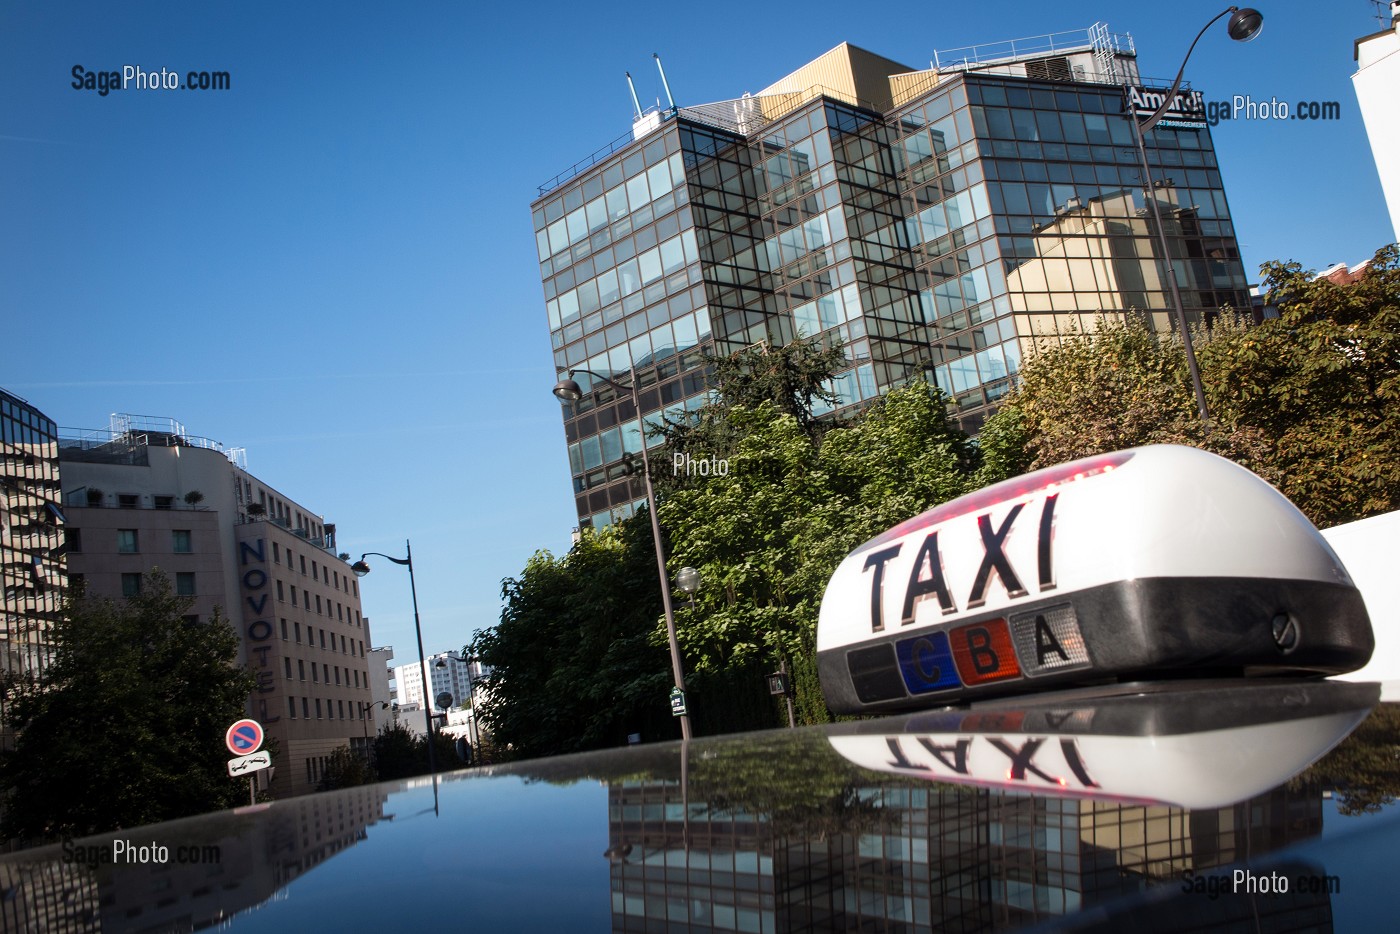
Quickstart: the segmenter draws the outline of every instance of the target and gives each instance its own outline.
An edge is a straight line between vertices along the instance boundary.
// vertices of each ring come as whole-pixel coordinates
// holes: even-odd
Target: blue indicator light
[[[895,644],[901,672],[909,693],[916,694],[959,688],[961,684],[956,673],[954,661],[947,635],[943,630],[903,640]]]

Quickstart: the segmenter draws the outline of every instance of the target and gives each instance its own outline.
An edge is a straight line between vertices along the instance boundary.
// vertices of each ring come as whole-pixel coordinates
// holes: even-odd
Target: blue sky
[[[384,4],[7,3],[0,7],[0,292],[5,341],[0,385],[28,399],[65,427],[104,427],[111,411],[174,417],[195,433],[246,448],[251,472],[337,523],[343,551],[400,553],[412,538],[427,651],[454,649],[499,616],[501,578],[518,573],[534,549],[566,550],[575,520],[529,210],[539,184],[629,129],[631,104],[622,73],[632,71],[645,104],[663,95],[650,55],[659,52],[680,105],[728,99],[758,90],[844,40],[918,68],[937,50],[1085,27],[1099,19],[1135,37],[1143,75],[1171,78],[1196,31],[1223,7],[1210,3],[929,4],[891,8],[819,1],[805,4]],[[1220,23],[1198,45],[1187,75],[1209,98],[1340,101],[1340,122],[1236,122],[1213,132],[1248,271],[1269,258],[1294,258],[1309,267],[1364,260],[1393,236],[1351,86],[1353,39],[1379,28],[1369,1],[1264,3],[1265,31],[1249,45],[1231,44]],[[72,89],[72,68],[117,69],[230,71],[231,91],[99,93]],[[401,664],[415,657],[407,575],[383,563],[362,589],[376,644],[394,644]]]

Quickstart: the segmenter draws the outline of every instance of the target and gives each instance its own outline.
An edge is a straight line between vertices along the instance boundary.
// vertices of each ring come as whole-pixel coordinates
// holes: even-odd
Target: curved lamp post
[[[362,712],[362,731],[366,740],[368,739],[367,728],[367,714],[377,707],[389,710],[392,704],[387,701],[379,701],[377,702],[361,702]]]
[[[1227,27],[1230,37],[1237,41],[1250,41],[1258,35],[1262,27],[1262,14],[1255,9],[1232,6],[1216,16],[1203,27],[1193,41],[1171,87],[1162,103],[1154,113],[1142,120],[1131,117],[1141,162],[1146,197],[1157,227],[1158,240],[1174,305],[1175,314],[1186,354],[1199,416],[1203,423],[1208,423],[1208,411],[1197,361],[1159,207],[1155,194],[1155,185],[1152,181],[1145,146],[1145,133],[1153,129],[1167,114],[1182,83],[1185,67],[1196,45],[1208,29],[1227,14],[1232,14]]]
[[[411,554],[411,543],[406,539],[407,558],[401,559],[381,553],[370,552],[362,554],[361,559],[352,565],[351,570],[358,577],[362,578],[370,572],[370,567],[365,560],[370,555],[384,558],[396,564],[408,567],[420,664],[424,695],[424,710],[430,772],[435,775],[437,771],[433,738],[431,703],[427,696],[431,684],[424,655],[419,612]]]
[[[582,399],[585,394],[573,377],[576,373],[585,373],[623,393],[630,394],[641,429],[641,442],[643,470],[649,515],[652,529],[667,631],[674,686],[683,695],[685,690],[663,545],[658,520],[654,490],[650,476],[648,449],[638,392],[637,372],[634,366],[629,371],[629,386],[624,386],[601,374],[582,368],[571,369],[566,377],[558,382],[552,392],[563,402],[573,403]],[[683,713],[679,715],[683,739],[688,740],[692,736],[688,713]]]

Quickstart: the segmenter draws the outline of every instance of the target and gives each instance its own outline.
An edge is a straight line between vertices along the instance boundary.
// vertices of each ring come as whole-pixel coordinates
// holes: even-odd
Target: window
[[[172,530],[171,534],[172,538],[172,551],[175,553],[192,553],[192,547],[191,530]]]
[[[291,657],[284,657],[284,664],[285,676],[288,680],[292,678],[291,663]]]
[[[294,634],[296,643],[300,644],[302,640],[301,635],[301,627],[299,622],[294,622]]]
[[[304,682],[306,679],[304,661],[299,659],[297,663],[298,672],[299,676],[299,680]]]
[[[289,715],[291,719],[297,719],[296,697],[288,697],[289,709]]]
[[[329,667],[327,663],[322,663],[322,667],[324,678],[324,683],[330,685],[330,676]]]
[[[139,504],[139,498],[137,494],[118,494],[118,504],[120,508],[136,508]]]
[[[278,543],[274,542],[273,545],[273,549],[274,563],[280,563],[280,548]]]
[[[287,641],[288,633],[287,620],[281,617],[280,622],[281,637],[282,641]]]
[[[66,548],[69,553],[82,553],[81,529],[69,527],[65,527],[64,531]]]
[[[118,529],[117,534],[117,553],[131,554],[138,553],[138,531],[135,529]]]
[[[304,608],[309,610],[311,606],[311,594],[303,588],[303,600]]]
[[[335,684],[340,686],[341,680],[341,670],[339,666],[335,666],[334,671]]]
[[[281,580],[277,580],[276,583],[277,598],[279,602],[284,601],[285,597],[283,583]]]
[[[320,633],[320,647],[325,650],[326,647],[325,631],[323,628]]]
[[[297,602],[297,589],[294,585],[290,587],[290,592],[291,602],[294,606]]]
[[[176,594],[182,596],[192,596],[196,595],[196,584],[194,572],[176,572]]]
[[[122,573],[121,580],[122,595],[128,597],[135,596],[141,593],[141,574],[137,573]]]
[[[343,700],[338,700],[337,703],[340,719],[345,719],[344,702]]]
[[[319,683],[318,671],[314,662],[311,666],[312,681],[318,683]]]
[[[290,548],[287,551],[287,564],[289,568],[294,568],[294,554]]]
[[[300,557],[300,570],[303,575],[305,575],[307,571],[307,563],[304,555]]]
[[[322,612],[322,601],[320,595],[315,596],[316,611],[319,616]]]
[[[312,570],[311,575],[314,579],[318,577],[318,567],[317,562],[313,560],[311,563]]]
[[[302,711],[302,717],[309,720],[309,703],[306,697],[301,697]]]
[[[174,497],[170,495],[154,495],[153,500],[154,508],[168,510],[173,508],[174,501]]]
[[[322,719],[322,707],[320,698],[315,698],[316,716],[317,719]]]

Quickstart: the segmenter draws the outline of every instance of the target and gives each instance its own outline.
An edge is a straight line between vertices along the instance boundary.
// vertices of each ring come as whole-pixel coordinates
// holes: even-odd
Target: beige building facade
[[[170,578],[174,591],[193,599],[190,614],[205,622],[218,610],[240,636],[240,660],[258,679],[246,714],[261,723],[276,749],[270,792],[279,797],[313,792],[336,748],[363,749],[371,740],[370,628],[362,613],[357,580],[335,548],[335,525],[243,469],[241,451],[228,451],[216,442],[190,435],[177,422],[115,415],[111,429],[60,440],[61,475],[68,522],[69,577],[93,594],[120,598],[141,588],[144,575],[157,567]]]

